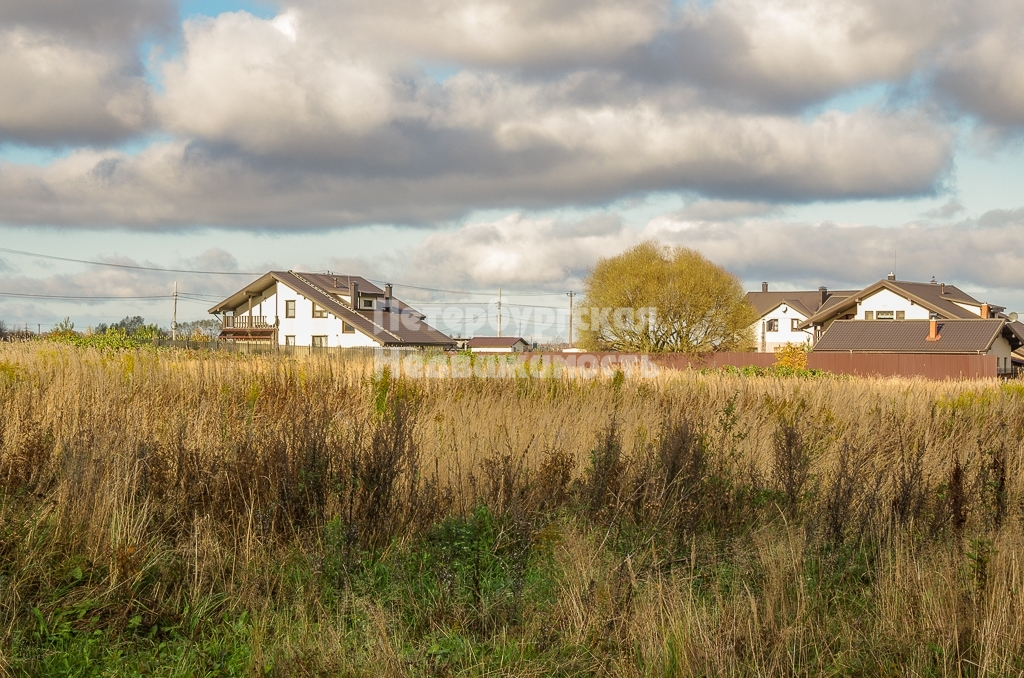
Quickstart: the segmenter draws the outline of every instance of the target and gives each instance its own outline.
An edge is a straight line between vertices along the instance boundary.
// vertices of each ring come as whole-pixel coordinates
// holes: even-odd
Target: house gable
[[[277,330],[278,343],[285,344],[292,340],[296,345],[311,345],[307,340],[327,346],[353,347],[358,346],[427,346],[448,347],[455,344],[450,338],[426,324],[424,316],[393,297],[385,304],[386,293],[365,279],[353,276],[272,271],[210,309],[210,313],[231,313],[233,317],[258,315],[256,308],[249,312],[249,300],[260,296],[265,302],[258,308],[261,320]],[[353,309],[351,305],[351,283],[358,285],[358,298],[373,300],[371,305],[359,304],[360,308]],[[294,315],[290,318],[287,311],[289,302],[293,303]],[[272,317],[266,314],[270,307],[274,310]]]

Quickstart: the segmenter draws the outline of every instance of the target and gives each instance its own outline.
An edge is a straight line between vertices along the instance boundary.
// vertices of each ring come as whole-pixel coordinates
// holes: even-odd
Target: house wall
[[[285,285],[276,282],[257,305],[255,298],[252,312],[252,316],[265,316],[268,323],[273,324],[276,318],[278,322],[278,344],[285,345],[287,336],[295,336],[295,346],[310,346],[314,335],[326,335],[328,347],[374,347],[380,345],[373,338],[362,333],[357,329],[352,333],[342,333],[342,321],[331,313],[325,318],[312,318],[313,302]],[[295,300],[296,309],[295,318],[285,318],[285,301]],[[248,303],[234,311],[236,316],[248,315]]]
[[[908,299],[887,289],[882,289],[858,302],[856,319],[864,320],[866,311],[871,311],[877,319],[877,311],[904,311],[906,320],[927,320],[930,316],[930,311]]]
[[[811,331],[791,330],[791,322],[794,318],[801,322],[806,320],[805,316],[788,305],[781,304],[762,316],[754,325],[754,330],[757,352],[762,351],[762,345],[765,352],[774,352],[776,348],[790,344],[804,344],[811,341],[812,337]],[[767,326],[767,321],[773,319],[778,320],[779,330],[775,332],[762,332]],[[762,344],[762,333],[764,337],[764,344]]]
[[[1012,360],[1012,350],[1009,341],[1000,335],[994,342],[989,354],[997,356],[997,365],[1000,372],[1006,372],[1010,371]]]
[[[524,342],[517,342],[513,347],[476,347],[469,349],[474,353],[515,353],[524,352],[529,346]]]
[[[954,301],[953,303],[967,311],[979,316],[980,318],[981,312],[981,308],[977,305],[973,305]]]

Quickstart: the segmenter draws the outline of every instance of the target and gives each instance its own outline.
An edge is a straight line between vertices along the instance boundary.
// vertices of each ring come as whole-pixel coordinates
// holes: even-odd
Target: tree
[[[752,327],[757,315],[745,298],[745,294],[738,279],[694,250],[681,247],[664,247],[653,241],[647,241],[615,257],[599,260],[584,281],[584,295],[578,322],[581,347],[591,350],[608,350],[638,352],[680,352],[694,354],[734,350],[748,350],[754,346]]]

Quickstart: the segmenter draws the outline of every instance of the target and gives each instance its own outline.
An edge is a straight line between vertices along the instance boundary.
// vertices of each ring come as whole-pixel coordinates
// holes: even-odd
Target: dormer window
[[[373,298],[363,298],[359,300],[361,304],[361,309],[368,310],[374,310],[374,302]]]

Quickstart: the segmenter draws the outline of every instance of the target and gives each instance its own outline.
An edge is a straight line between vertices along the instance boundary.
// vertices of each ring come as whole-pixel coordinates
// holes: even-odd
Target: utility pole
[[[501,310],[502,300],[502,292],[500,287],[498,291],[497,314],[497,336],[501,338],[502,326],[502,315]]]
[[[573,348],[573,303],[575,294],[574,291],[571,291],[566,294],[569,298],[570,304],[569,327],[569,348]]]
[[[177,290],[177,283],[175,280],[173,291],[173,307],[171,328],[172,330],[172,341],[176,341],[177,337],[176,332],[177,328],[176,317],[177,299],[178,295]]]

